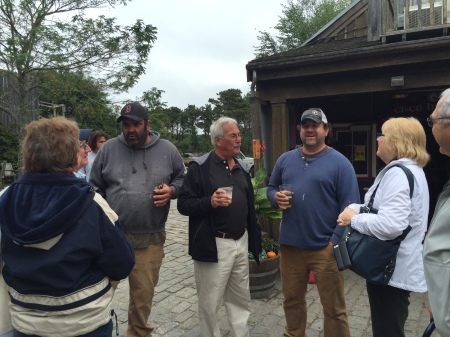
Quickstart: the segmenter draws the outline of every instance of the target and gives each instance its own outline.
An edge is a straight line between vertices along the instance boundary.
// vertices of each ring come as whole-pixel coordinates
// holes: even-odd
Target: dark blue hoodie
[[[75,330],[78,335],[92,331],[109,321],[109,309],[113,294],[109,280],[119,280],[127,277],[134,264],[134,255],[132,247],[125,238],[117,217],[101,196],[95,193],[86,181],[67,174],[45,173],[26,173],[0,195],[0,225],[2,232],[3,249],[2,256],[4,262],[3,275],[10,292],[12,306],[11,313],[14,327],[24,333],[45,336],[70,336]],[[57,324],[52,329],[50,324]]]

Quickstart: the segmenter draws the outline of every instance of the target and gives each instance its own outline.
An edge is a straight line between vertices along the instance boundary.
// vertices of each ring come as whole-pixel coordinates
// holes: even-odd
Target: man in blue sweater
[[[305,337],[307,314],[306,295],[309,272],[314,272],[324,314],[324,337],[350,337],[344,295],[344,277],[338,270],[333,253],[333,245],[340,241],[344,230],[336,224],[337,215],[349,204],[360,201],[359,191],[355,172],[349,160],[340,153],[324,143],[329,131],[327,118],[321,109],[312,108],[303,112],[299,126],[300,136],[303,144],[300,148],[284,153],[277,161],[270,179],[267,194],[272,207],[284,210],[279,240],[281,254],[280,267],[284,300],[283,304],[286,320],[284,336],[293,337]],[[278,190],[281,184],[291,184],[293,193],[291,208],[287,196]]]

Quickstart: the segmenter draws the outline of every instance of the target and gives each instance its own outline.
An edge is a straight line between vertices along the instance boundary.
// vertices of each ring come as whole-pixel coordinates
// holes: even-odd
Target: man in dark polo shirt
[[[232,335],[238,337],[249,337],[247,323],[250,313],[250,304],[248,250],[257,258],[261,250],[261,231],[256,219],[254,204],[254,195],[250,176],[247,171],[245,163],[239,161],[234,157],[240,152],[241,138],[236,119],[221,117],[212,124],[210,132],[213,151],[191,162],[178,201],[178,209],[181,214],[189,216],[189,254],[193,257],[198,298],[199,320],[201,337],[220,337],[217,314],[220,303],[223,299],[227,314]],[[233,187],[231,199],[223,187]]]

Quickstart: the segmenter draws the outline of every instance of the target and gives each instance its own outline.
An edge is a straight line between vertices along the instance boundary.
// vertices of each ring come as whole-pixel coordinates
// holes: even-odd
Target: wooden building
[[[277,158],[284,152],[300,145],[300,138],[296,127],[299,123],[302,112],[311,107],[322,108],[333,127],[326,142],[343,153],[354,165],[362,196],[365,188],[371,185],[377,173],[385,164],[376,157],[376,134],[384,121],[391,117],[416,117],[423,123],[427,136],[427,147],[432,159],[425,169],[430,191],[430,211],[432,215],[437,196],[448,178],[450,160],[441,154],[425,119],[433,112],[442,91],[450,86],[450,0],[357,0],[319,31],[302,46],[290,51],[250,61],[246,66],[248,82],[252,82],[252,110],[254,139],[265,141],[267,148],[263,163],[270,173]]]

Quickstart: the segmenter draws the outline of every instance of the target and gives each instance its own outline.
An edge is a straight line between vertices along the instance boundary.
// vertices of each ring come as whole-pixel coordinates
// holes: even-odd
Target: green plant
[[[255,198],[254,203],[257,216],[260,223],[263,218],[266,219],[269,224],[271,224],[273,220],[282,218],[282,211],[278,209],[273,209],[267,197],[267,187],[262,187],[264,183],[267,176],[267,172],[264,168],[260,168],[256,173],[254,178],[252,182],[254,191]],[[278,252],[279,248],[279,244],[271,238],[262,238],[262,251],[259,256],[260,260],[267,258],[267,252],[271,251]],[[250,259],[254,259],[253,255],[249,251],[248,255]]]
[[[267,173],[264,168],[260,168],[257,172],[253,181],[253,186],[255,198],[254,204],[259,222],[262,217],[271,222],[276,219],[282,219],[282,211],[278,209],[273,209],[267,197],[267,187],[261,187],[266,179]]]
[[[277,253],[278,256],[279,246],[277,242],[270,238],[262,238],[262,251],[259,255],[259,260],[262,260],[267,258],[267,252],[271,251]],[[248,258],[250,259],[254,259],[253,253],[249,252],[248,253]]]
[[[263,238],[262,241],[262,248],[267,252],[272,251],[278,253],[279,249],[279,245],[278,242],[274,241],[273,239],[267,238]]]

